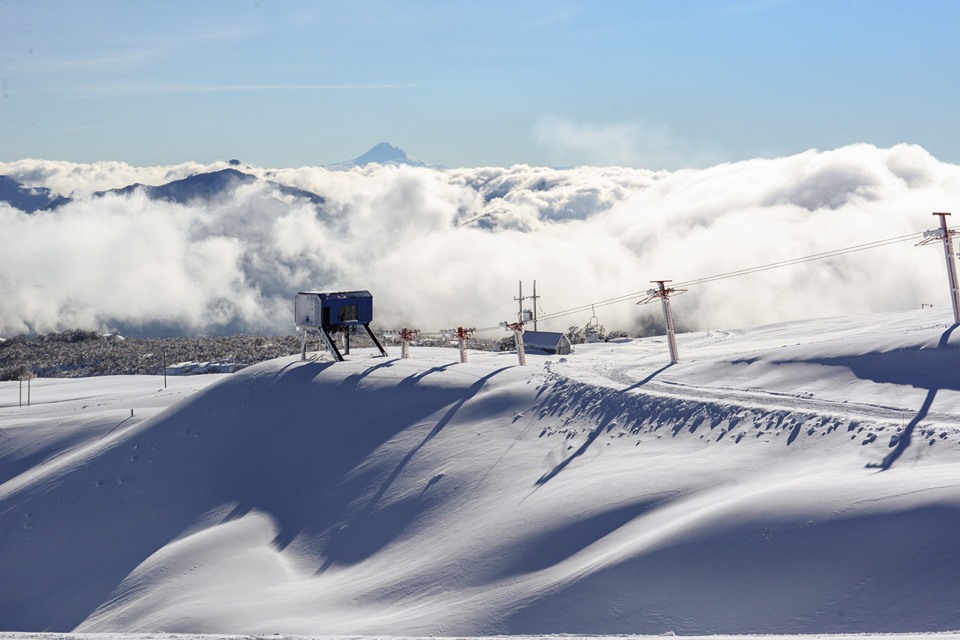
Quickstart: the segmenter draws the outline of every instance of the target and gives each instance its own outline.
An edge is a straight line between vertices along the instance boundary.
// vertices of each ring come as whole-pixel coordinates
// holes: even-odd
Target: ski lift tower
[[[924,240],[917,245],[925,245],[938,241],[942,241],[944,248],[949,288],[954,320],[954,324],[960,324],[960,289],[954,255],[953,237],[959,233],[954,229],[948,228],[946,217],[952,214],[945,212],[936,212],[932,215],[940,217],[940,228],[924,232]]]
[[[678,364],[680,360],[676,341],[675,332],[670,301],[671,294],[678,294],[687,290],[683,289],[667,288],[665,284],[672,281],[668,280],[655,280],[650,282],[657,284],[657,288],[648,290],[646,298],[638,302],[637,305],[649,303],[657,299],[661,300],[667,334],[668,345],[671,359],[671,364]]]
[[[295,299],[295,323],[301,333],[301,360],[306,360],[306,347],[307,331],[314,330],[319,333],[327,349],[335,361],[344,361],[343,356],[333,340],[331,334],[341,332],[350,332],[360,326],[364,328],[382,356],[388,356],[369,326],[373,317],[372,293],[365,291],[329,292],[299,292]]]

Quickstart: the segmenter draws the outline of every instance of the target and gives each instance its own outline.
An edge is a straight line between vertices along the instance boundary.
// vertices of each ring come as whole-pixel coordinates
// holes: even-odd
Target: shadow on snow
[[[343,378],[336,377],[333,363],[300,362],[277,369],[233,375],[125,432],[91,458],[44,480],[42,491],[29,487],[0,501],[0,576],[0,629],[71,631],[110,598],[112,592],[148,557],[220,512],[219,522],[233,521],[255,510],[270,516],[276,528],[275,547],[283,550],[297,539],[322,568],[363,561],[401,535],[431,504],[431,495],[421,490],[384,497],[412,458],[452,422],[458,412],[502,367],[468,385],[433,384],[428,377],[445,366],[403,377],[375,375],[399,364],[397,360],[383,362]],[[405,431],[414,436],[420,428],[427,431],[393,469],[384,466],[396,457],[370,455]],[[374,392],[355,392],[361,384]],[[403,440],[395,440],[390,446],[403,448]]]
[[[905,385],[927,389],[927,393],[917,413],[905,427],[897,439],[891,444],[893,448],[881,461],[867,464],[868,468],[887,470],[901,457],[911,444],[915,428],[926,418],[940,388],[960,392],[960,370],[957,366],[958,348],[949,344],[950,336],[959,325],[951,325],[941,336],[936,348],[931,349],[919,347],[859,355],[820,358],[798,361],[776,361],[777,364],[795,362],[800,362],[830,366],[846,367],[861,379],[882,383]]]

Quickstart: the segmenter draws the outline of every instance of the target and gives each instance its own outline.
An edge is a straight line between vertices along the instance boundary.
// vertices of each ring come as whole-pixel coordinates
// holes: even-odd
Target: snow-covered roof
[[[529,347],[554,348],[563,343],[569,341],[565,334],[558,332],[530,331],[525,331],[523,335],[523,341],[525,346]]]

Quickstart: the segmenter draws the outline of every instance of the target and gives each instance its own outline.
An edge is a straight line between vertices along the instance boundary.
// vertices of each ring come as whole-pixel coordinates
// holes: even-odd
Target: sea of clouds
[[[28,214],[0,203],[0,336],[76,328],[118,329],[133,334],[292,333],[292,298],[297,291],[368,289],[374,294],[376,326],[431,331],[458,326],[492,327],[516,317],[518,280],[527,296],[536,279],[540,314],[550,314],[636,292],[636,298],[594,310],[605,327],[637,332],[659,319],[659,305],[635,306],[654,278],[681,282],[922,231],[938,225],[932,211],[960,211],[960,166],[940,162],[919,146],[901,145],[883,149],[860,143],[835,150],[672,171],[603,167],[560,169],[524,166],[443,170],[377,164],[342,172],[313,167],[277,169],[238,166],[261,180],[238,185],[218,198],[181,204],[151,199],[140,190],[127,195],[94,195],[135,183],[154,185],[229,166],[225,163],[136,168],[120,162],[85,164],[38,160],[0,163],[0,174],[74,199],[57,210]],[[694,286],[673,302],[679,328],[729,328],[819,316],[845,315],[949,305],[942,249],[903,243]],[[561,330],[586,323],[592,314],[588,309],[546,322],[539,329]],[[278,189],[278,183],[313,192],[325,199],[320,205]]]

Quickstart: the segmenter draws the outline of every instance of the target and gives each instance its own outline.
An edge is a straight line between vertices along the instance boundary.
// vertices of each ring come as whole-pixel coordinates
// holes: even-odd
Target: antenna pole
[[[539,297],[536,293],[536,280],[534,280],[532,296],[524,296],[522,290],[522,281],[519,282],[519,295],[513,299],[518,302],[518,316],[517,321],[521,323],[529,322],[532,318],[534,325],[534,330],[537,331],[537,313],[536,304]],[[532,311],[523,309],[523,302],[528,299],[532,299],[534,306]]]
[[[525,299],[522,292],[522,279],[519,283],[519,296],[514,299],[518,302],[518,322],[523,322],[523,302]]]
[[[539,297],[536,292],[536,279],[533,282],[533,295],[530,297],[533,301],[533,319],[534,329],[535,333],[538,330],[537,325],[537,300]]]
[[[958,286],[958,279],[954,254],[953,242],[952,237],[954,232],[949,229],[947,225],[946,218],[951,213],[945,212],[936,212],[932,215],[940,217],[940,230],[944,248],[953,314],[954,324],[960,324],[960,286]]]

